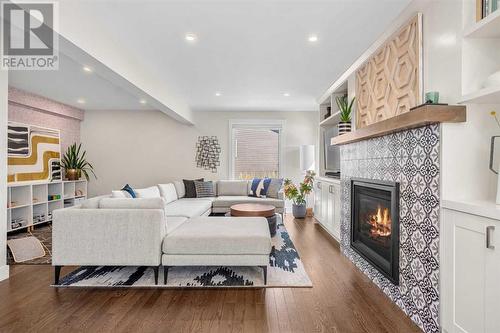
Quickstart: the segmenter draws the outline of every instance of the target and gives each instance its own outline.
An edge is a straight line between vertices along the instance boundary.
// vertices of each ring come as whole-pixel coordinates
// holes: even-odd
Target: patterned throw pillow
[[[196,197],[199,198],[209,197],[213,197],[215,196],[213,182],[211,181],[199,181],[195,180],[194,183],[196,191]]]
[[[272,198],[274,198],[279,199],[278,194],[280,191],[283,183],[283,179],[273,178],[272,178],[269,185],[267,192],[267,197]]]
[[[259,178],[255,178],[252,180],[251,191],[250,196],[255,197],[265,197],[267,194],[268,189],[272,179],[268,178],[261,179]]]

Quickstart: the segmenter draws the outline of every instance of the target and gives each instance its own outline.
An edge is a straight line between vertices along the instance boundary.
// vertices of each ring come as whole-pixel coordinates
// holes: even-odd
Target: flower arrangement
[[[294,205],[306,205],[306,196],[312,192],[315,173],[314,171],[307,171],[305,176],[303,182],[300,183],[298,187],[288,178],[284,180],[284,192],[285,196],[288,200],[292,200]]]

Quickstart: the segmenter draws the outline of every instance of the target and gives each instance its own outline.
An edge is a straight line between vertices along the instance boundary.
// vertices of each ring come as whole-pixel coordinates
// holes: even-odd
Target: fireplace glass
[[[390,279],[393,283],[398,284],[399,278],[399,184],[393,183],[361,179],[354,179],[352,182],[352,198],[351,247],[368,261],[383,274]]]

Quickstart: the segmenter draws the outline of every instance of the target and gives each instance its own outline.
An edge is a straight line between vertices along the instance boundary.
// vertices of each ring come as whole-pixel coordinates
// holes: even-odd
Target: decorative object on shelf
[[[340,121],[338,125],[338,136],[346,133],[351,132],[351,128],[352,110],[353,104],[356,98],[355,97],[349,102],[347,97],[349,96],[345,95],[341,97],[336,97],[336,102],[340,112]]]
[[[422,84],[422,14],[419,13],[403,26],[383,45],[367,61],[356,73],[356,94],[357,100],[356,129],[360,129],[375,123],[410,111],[412,107],[422,103],[423,99]]]
[[[329,106],[325,109],[327,109],[327,111],[324,117],[324,119],[326,119],[330,117],[331,115],[331,107]]]
[[[487,77],[487,79],[483,82],[482,87],[485,88],[496,87],[500,87],[500,71],[498,71]]]
[[[494,173],[497,175],[497,185],[496,204],[500,206],[500,178],[499,174],[500,166],[500,161],[498,166],[498,170],[495,170],[493,164],[494,164],[495,146],[495,142],[497,138],[500,138],[500,136],[491,136],[490,152],[489,169]],[[494,118],[497,125],[500,129],[500,122],[497,116],[496,111],[491,111],[490,113],[493,118]]]
[[[196,147],[196,158],[197,167],[209,170],[213,173],[217,173],[217,167],[220,166],[220,158],[221,148],[217,136],[199,136],[198,141]]]
[[[86,159],[86,151],[81,149],[82,144],[77,144],[75,143],[69,146],[63,157],[61,162],[62,166],[65,170],[65,175],[68,180],[76,180],[80,179],[82,173],[84,175],[87,181],[89,181],[89,173],[93,174],[94,178],[98,179],[97,178],[94,172],[93,167]]]
[[[32,181],[56,181],[61,179],[60,164],[60,131],[21,123],[8,122],[8,182],[12,183]]]
[[[427,92],[425,95],[425,103],[428,104],[439,104],[439,92],[435,91],[430,91],[432,92]]]
[[[315,172],[309,169],[306,174],[302,183],[300,183],[298,188],[290,179],[285,179],[284,184],[284,192],[286,199],[293,201],[293,216],[296,218],[304,218],[306,215],[306,196],[312,192]]]

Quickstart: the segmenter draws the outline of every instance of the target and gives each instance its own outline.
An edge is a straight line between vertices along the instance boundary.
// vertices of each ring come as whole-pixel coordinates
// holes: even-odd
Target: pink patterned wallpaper
[[[68,146],[75,142],[80,142],[80,124],[84,117],[84,111],[46,98],[11,87],[9,87],[9,93],[8,98],[9,102],[8,109],[8,120],[16,122],[41,126],[60,130],[61,136],[61,151],[64,152]]]

